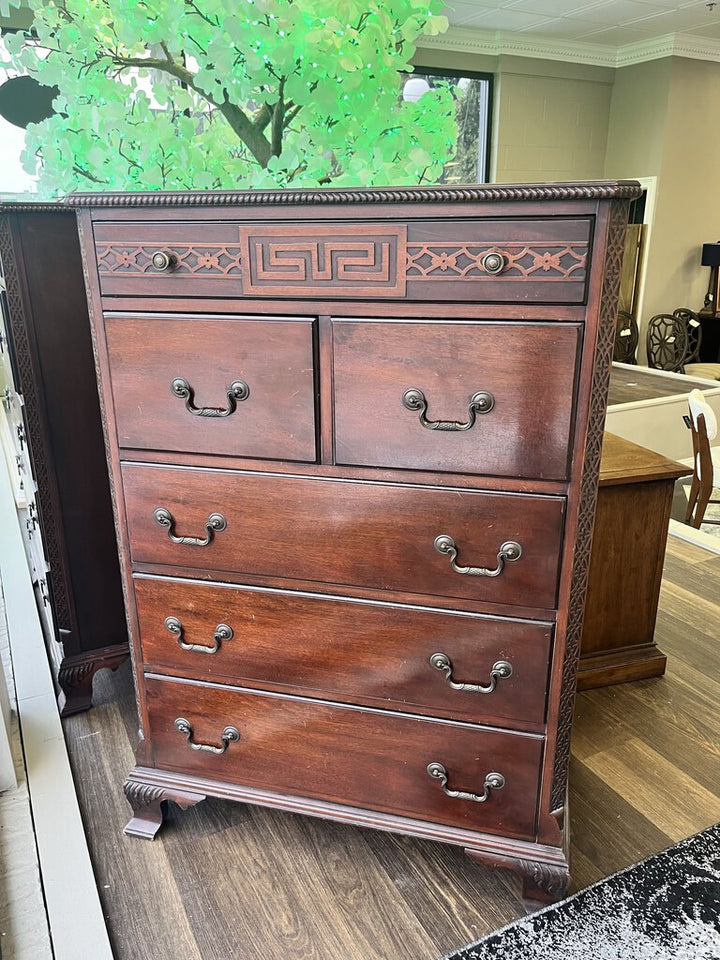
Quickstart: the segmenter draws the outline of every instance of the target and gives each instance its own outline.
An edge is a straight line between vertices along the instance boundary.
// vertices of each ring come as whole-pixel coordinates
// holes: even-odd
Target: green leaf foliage
[[[54,195],[77,189],[170,189],[395,184],[435,182],[453,151],[456,137],[455,102],[449,89],[434,89],[414,103],[402,101],[401,90],[419,35],[443,32],[442,0],[51,0],[28,0],[35,16],[33,35],[6,38],[16,66],[59,90],[53,117],[29,127],[23,165],[38,176],[41,194]]]

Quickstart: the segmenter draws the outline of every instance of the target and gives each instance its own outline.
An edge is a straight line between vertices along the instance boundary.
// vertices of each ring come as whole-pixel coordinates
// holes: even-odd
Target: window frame
[[[485,131],[483,155],[483,172],[484,180],[479,182],[489,183],[490,179],[494,91],[495,74],[480,71],[435,67],[424,65],[420,62],[413,63],[413,72],[408,74],[409,78],[413,76],[428,76],[454,78],[466,78],[472,80],[482,80],[487,82],[487,100],[485,114]]]

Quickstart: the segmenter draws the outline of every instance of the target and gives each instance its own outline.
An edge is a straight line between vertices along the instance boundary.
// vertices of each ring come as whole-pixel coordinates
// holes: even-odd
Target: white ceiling
[[[459,47],[489,53],[509,52],[522,55],[555,57],[567,53],[570,59],[609,65],[617,65],[673,54],[709,59],[720,59],[720,3],[709,3],[704,0],[612,0],[448,0],[444,11],[451,23],[449,34],[429,40],[428,46]]]

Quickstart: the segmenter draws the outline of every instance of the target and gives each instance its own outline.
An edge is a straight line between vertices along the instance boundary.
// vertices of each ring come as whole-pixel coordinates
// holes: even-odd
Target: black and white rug
[[[446,956],[442,960],[720,960],[720,823],[648,859],[581,891],[570,898],[513,923],[473,944]]]

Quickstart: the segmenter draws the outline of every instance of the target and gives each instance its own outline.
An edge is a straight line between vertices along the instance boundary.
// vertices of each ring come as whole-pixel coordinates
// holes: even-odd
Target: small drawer
[[[178,680],[146,678],[150,737],[156,767],[222,781],[412,817],[458,827],[524,838],[533,837],[543,738],[534,735],[493,731],[486,728],[303,699]],[[488,796],[485,803],[446,795],[440,779],[427,773],[431,764],[442,765],[447,775],[446,789]],[[495,787],[486,786],[489,774],[499,774],[502,780],[494,779]]]
[[[474,599],[552,609],[555,605],[565,500],[559,497],[488,493],[469,489],[264,475],[258,473],[128,464],[122,466],[133,562],[169,565],[340,585]],[[510,560],[515,552],[502,546],[516,542],[522,554]],[[475,575],[476,568],[492,571],[494,576]]]
[[[170,220],[126,221],[99,221],[94,224],[95,251],[101,293],[106,296],[120,295],[196,297],[200,296],[231,297],[241,296],[243,263],[238,225],[230,221],[191,221],[174,218]]]
[[[299,222],[226,220],[206,221],[98,221],[94,226],[100,290],[106,296],[235,297],[313,299],[369,299],[583,305],[587,294],[592,217],[531,217],[410,220],[406,222],[362,221]]]
[[[542,479],[564,479],[568,476],[573,404],[581,325],[566,323],[393,322],[337,319],[333,323],[335,414],[335,458],[341,464],[386,466]]]
[[[138,577],[135,586],[143,660],[149,672],[178,671],[188,677],[262,686],[329,699],[356,702],[395,710],[431,712],[439,716],[507,726],[520,723],[523,729],[541,730],[544,721],[549,652],[552,630],[551,624],[506,619],[253,588]]]
[[[105,324],[119,447],[313,462],[316,458],[313,350],[313,321],[309,319],[185,317],[181,319],[149,316],[107,316]]]

